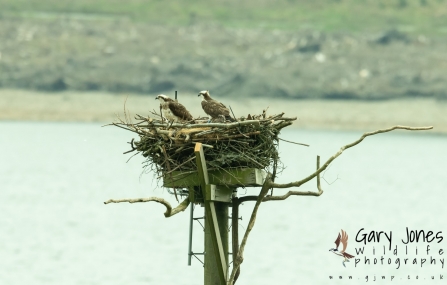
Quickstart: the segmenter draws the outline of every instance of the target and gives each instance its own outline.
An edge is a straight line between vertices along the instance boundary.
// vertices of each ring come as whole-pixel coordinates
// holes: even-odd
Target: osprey
[[[347,248],[348,236],[344,230],[341,230],[341,234],[339,233],[337,238],[335,242],[336,246],[336,248],[333,248],[328,251],[330,251],[339,256],[343,257],[344,259],[342,263],[345,268],[345,262],[349,262],[349,259],[355,257],[345,252],[346,248]],[[344,246],[343,247],[341,251],[338,251],[338,250],[340,243]]]
[[[194,120],[192,116],[186,108],[181,104],[172,99],[165,95],[161,94],[154,99],[158,99],[160,102],[160,107],[163,117],[170,121],[179,122],[185,121],[189,121]]]
[[[230,114],[229,109],[223,104],[211,98],[209,91],[202,91],[197,95],[199,96],[203,96],[203,98],[201,104],[203,109],[205,113],[211,117],[211,120],[213,120],[221,118],[230,121],[234,122],[236,120],[229,116],[231,115]]]

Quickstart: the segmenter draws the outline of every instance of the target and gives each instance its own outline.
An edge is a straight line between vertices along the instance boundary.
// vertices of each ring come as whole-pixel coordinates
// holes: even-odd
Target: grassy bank
[[[377,32],[385,29],[401,27],[409,31],[421,33],[447,33],[447,5],[445,0],[328,0],[308,1],[304,0],[256,1],[219,0],[215,1],[194,0],[188,1],[181,0],[163,1],[131,0],[126,1],[114,0],[83,0],[71,1],[49,0],[34,1],[16,0],[0,0],[1,14],[10,15],[41,16],[45,15],[49,16],[53,13],[69,13],[127,17],[133,20],[137,21],[167,25],[188,25],[200,22],[240,28],[256,28],[263,27],[281,29],[310,28],[328,32],[341,31]]]

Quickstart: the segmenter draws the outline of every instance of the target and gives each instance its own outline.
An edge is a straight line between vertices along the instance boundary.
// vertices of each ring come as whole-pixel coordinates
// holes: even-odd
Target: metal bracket
[[[221,186],[217,186],[212,184],[208,184],[207,186],[206,184],[206,200],[212,201],[223,202],[227,202],[227,203],[231,202],[233,191],[231,188],[229,188]]]

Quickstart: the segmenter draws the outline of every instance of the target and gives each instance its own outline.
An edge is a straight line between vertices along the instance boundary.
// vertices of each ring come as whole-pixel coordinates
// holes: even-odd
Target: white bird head
[[[208,90],[202,90],[204,91],[200,91],[198,95],[199,96],[203,96],[204,101],[205,100],[207,100],[211,99],[210,94]]]
[[[157,98],[154,99],[158,100],[157,99],[162,103],[173,100],[171,99],[167,96],[163,94],[161,94],[155,97]]]

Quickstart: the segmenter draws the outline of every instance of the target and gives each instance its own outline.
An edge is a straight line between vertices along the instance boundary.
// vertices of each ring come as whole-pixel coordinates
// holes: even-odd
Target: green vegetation
[[[208,2],[200,0],[173,0],[169,1],[117,0],[0,0],[0,87],[60,91],[69,90],[90,91],[129,92],[145,94],[157,94],[176,90],[193,93],[206,89],[227,96],[275,96],[285,98],[327,98],[372,100],[418,96],[447,98],[445,83],[447,79],[445,55],[447,48],[447,0],[319,0],[315,1],[293,0],[249,0],[245,1],[219,0]]]
[[[168,25],[188,25],[192,23],[215,24],[230,27],[246,28],[297,29],[303,29],[307,28],[329,32],[333,31],[376,32],[391,28],[397,28],[407,32],[438,33],[447,33],[447,2],[443,0],[317,0],[313,1],[299,0],[283,0],[275,1],[271,0],[257,1],[218,0],[214,1],[194,0],[147,1],[143,0],[78,0],[74,1],[50,0],[0,0],[0,16],[50,17],[55,14],[65,13],[89,15],[95,17],[127,17],[135,21]]]

